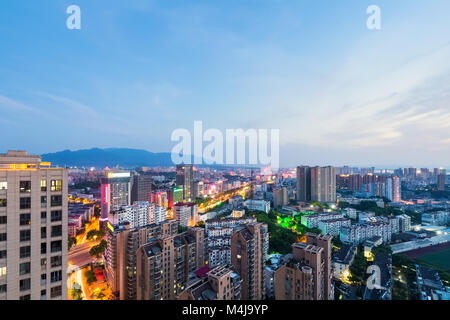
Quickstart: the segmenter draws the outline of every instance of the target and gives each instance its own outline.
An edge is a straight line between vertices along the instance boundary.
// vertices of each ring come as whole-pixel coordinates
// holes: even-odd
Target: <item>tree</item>
[[[85,273],[86,280],[89,285],[97,280],[95,275],[94,271],[90,270],[87,270]]]
[[[98,258],[103,254],[107,246],[107,242],[104,240],[102,240],[99,245],[94,246],[90,249],[89,253],[91,256],[95,256]]]
[[[358,248],[358,249],[353,262],[349,269],[349,270],[351,274],[349,278],[352,282],[355,282],[361,285],[365,285],[365,281],[367,277],[367,276],[366,272],[369,265],[369,263],[364,256],[364,249],[362,245],[361,244]]]
[[[76,245],[77,240],[76,239],[75,237],[69,237],[68,240],[68,247],[69,251],[72,247],[72,246]]]
[[[87,233],[86,238],[87,240],[91,240],[95,239],[96,240],[101,239],[105,236],[106,232],[105,230],[92,230]]]
[[[74,282],[72,287],[71,294],[73,300],[82,300],[83,293],[82,292],[81,287],[78,283]]]

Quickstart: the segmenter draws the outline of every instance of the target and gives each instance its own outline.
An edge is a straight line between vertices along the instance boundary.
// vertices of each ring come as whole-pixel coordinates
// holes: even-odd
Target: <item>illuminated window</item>
[[[7,205],[7,199],[0,199],[0,207],[6,207]]]
[[[7,182],[0,182],[0,190],[7,190]]]
[[[62,191],[62,180],[51,180],[51,191]]]
[[[31,191],[31,181],[20,181],[20,192],[23,193],[30,193]]]
[[[6,276],[7,272],[7,267],[1,267],[0,270],[0,277]]]
[[[46,192],[47,190],[47,181],[45,180],[41,180],[41,190],[42,192]]]

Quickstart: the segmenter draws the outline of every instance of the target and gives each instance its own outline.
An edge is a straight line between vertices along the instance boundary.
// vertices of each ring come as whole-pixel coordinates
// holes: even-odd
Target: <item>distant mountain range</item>
[[[124,148],[109,148],[105,149],[95,148],[90,149],[73,151],[69,150],[65,150],[60,152],[45,154],[42,155],[42,160],[60,166],[93,167],[99,168],[120,166],[128,168],[144,166],[172,166],[174,165],[171,159],[171,153],[154,153],[144,150]]]

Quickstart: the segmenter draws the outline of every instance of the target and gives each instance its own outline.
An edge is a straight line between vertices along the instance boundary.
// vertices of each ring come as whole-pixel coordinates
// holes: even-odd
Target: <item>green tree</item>
[[[73,300],[82,300],[83,294],[81,288],[81,287],[78,283],[74,282],[72,287],[71,294]]]
[[[95,272],[91,270],[87,270],[84,275],[85,275],[87,283],[90,285],[91,284],[94,282],[96,282],[96,279]]]
[[[75,244],[76,246],[76,238],[74,237],[69,237],[68,240],[68,247],[69,251]]]
[[[89,253],[91,256],[95,256],[98,258],[103,254],[107,246],[107,242],[104,240],[102,240],[98,245],[94,246],[90,249]]]

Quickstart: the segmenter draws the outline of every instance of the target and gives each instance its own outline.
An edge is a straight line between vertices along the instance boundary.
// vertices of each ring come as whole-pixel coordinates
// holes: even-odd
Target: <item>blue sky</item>
[[[84,0],[56,1],[3,0],[0,12],[0,133],[0,153],[10,149],[25,149],[35,153],[95,147],[125,147],[146,149],[155,152],[170,151],[174,143],[170,141],[171,132],[178,128],[192,129],[194,120],[202,120],[205,128],[280,128],[280,165],[311,164],[405,166],[450,166],[450,2],[446,0],[418,1],[347,0],[333,1],[282,0],[100,1]],[[366,29],[366,8],[373,4],[381,6],[382,30],[375,31]],[[66,29],[66,8],[73,3],[81,7],[82,30]]]

